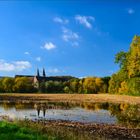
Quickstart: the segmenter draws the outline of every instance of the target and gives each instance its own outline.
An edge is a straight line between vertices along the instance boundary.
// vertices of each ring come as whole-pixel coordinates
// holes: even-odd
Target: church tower
[[[40,77],[39,69],[37,69],[37,77]]]
[[[43,67],[43,77],[46,77],[45,69]]]

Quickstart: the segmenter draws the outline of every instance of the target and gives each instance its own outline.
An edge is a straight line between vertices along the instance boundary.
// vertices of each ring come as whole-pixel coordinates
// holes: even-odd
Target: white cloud
[[[41,57],[36,57],[36,61],[40,62],[41,61]]]
[[[30,53],[28,52],[24,52],[25,55],[30,55]]]
[[[130,15],[135,13],[134,9],[130,8],[127,10],[128,14],[130,14]]]
[[[55,20],[53,21],[61,24],[68,24],[69,22],[69,20],[67,19],[63,19],[59,17],[56,17],[52,20]]]
[[[91,16],[86,16],[76,15],[75,18],[75,20],[79,22],[81,24],[88,28],[92,28],[92,23],[91,25],[90,21],[95,21],[95,18]]]
[[[26,61],[19,61],[9,62],[11,63],[4,61],[6,60],[0,59],[0,71],[10,72],[15,71],[22,71],[31,67],[31,66],[30,62]]]
[[[65,41],[69,41],[78,40],[79,39],[79,35],[76,33],[66,28],[62,28],[63,35],[62,36],[63,40]]]
[[[47,42],[49,43],[45,43],[45,44],[42,48],[41,46],[42,49],[51,50],[56,48],[56,44],[55,46],[52,42]]]

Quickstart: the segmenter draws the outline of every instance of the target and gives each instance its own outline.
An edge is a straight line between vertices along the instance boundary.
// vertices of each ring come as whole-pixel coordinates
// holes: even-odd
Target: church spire
[[[46,77],[45,69],[43,67],[43,77]]]
[[[37,69],[37,76],[40,77],[39,69]]]

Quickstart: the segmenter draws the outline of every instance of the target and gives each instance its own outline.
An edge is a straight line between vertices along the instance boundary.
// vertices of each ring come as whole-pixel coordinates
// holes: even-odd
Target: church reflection
[[[46,110],[47,108],[45,104],[35,104],[34,107],[37,111],[38,118],[40,115],[41,110],[43,112],[43,116],[44,118],[46,114]]]

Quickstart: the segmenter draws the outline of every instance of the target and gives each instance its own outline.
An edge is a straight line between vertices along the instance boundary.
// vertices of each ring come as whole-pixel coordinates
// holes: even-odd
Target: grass
[[[34,102],[38,101],[43,102],[49,101],[56,102],[85,102],[98,103],[96,102],[105,103],[105,102],[112,103],[123,103],[136,104],[140,104],[140,97],[131,96],[125,95],[119,95],[101,94],[19,94],[14,94],[8,93],[10,94],[6,93],[8,94],[3,93],[5,94],[0,94],[0,101],[15,101],[15,102],[19,101],[28,102],[32,101]]]
[[[104,140],[108,138],[113,138],[109,140],[113,140],[114,138],[121,139],[130,137],[128,138],[134,138],[136,135],[139,139],[139,128],[133,128],[135,129],[129,128],[125,128],[121,126],[117,125],[103,124],[98,125],[96,124],[90,124],[86,125],[82,123],[76,123],[68,121],[50,121],[46,122],[46,123],[42,121],[37,121],[25,120],[23,121],[15,121],[14,124],[3,122],[0,124],[0,140]],[[1,134],[2,132],[3,134],[2,136]]]
[[[40,134],[42,133],[36,130],[31,130],[31,129],[24,126],[22,127],[19,125],[14,123],[4,122],[6,121],[1,121],[0,124],[0,140],[59,140],[56,137],[48,136],[44,134]]]
[[[16,121],[11,123],[6,121],[0,122],[0,140],[89,140],[93,139],[94,140],[101,136],[95,135],[91,135],[86,131],[82,131],[70,128],[65,126],[53,125],[49,124],[45,125],[44,122],[42,125],[42,122],[34,122],[27,120],[25,121]],[[92,138],[95,137],[95,139]],[[101,138],[100,140],[102,140]]]

